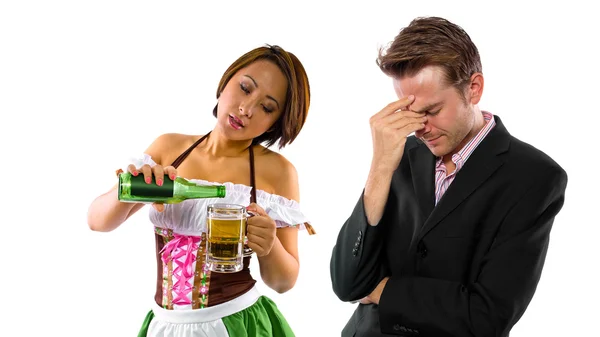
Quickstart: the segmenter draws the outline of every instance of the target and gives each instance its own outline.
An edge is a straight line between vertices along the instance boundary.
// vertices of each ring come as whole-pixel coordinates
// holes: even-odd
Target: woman
[[[259,294],[248,268],[250,257],[245,257],[243,270],[236,273],[214,273],[205,268],[204,259],[206,205],[212,202],[241,203],[256,215],[247,220],[247,243],[258,259],[261,277],[265,284],[281,294],[294,287],[299,271],[297,237],[299,228],[313,233],[312,228],[300,210],[298,180],[294,166],[281,155],[267,148],[279,141],[279,149],[291,143],[299,133],[306,119],[310,101],[310,87],[304,67],[294,55],[277,46],[265,46],[253,50],[240,57],[225,72],[217,89],[217,104],[212,111],[218,122],[206,135],[162,134],[150,145],[138,162],[128,165],[127,170],[135,175],[142,174],[150,184],[154,175],[157,185],[162,185],[165,174],[171,179],[180,176],[202,184],[222,184],[226,186],[226,196],[222,199],[195,199],[169,205],[153,204],[150,210],[150,219],[154,226],[158,270],[156,284],[155,305],[148,314],[138,336],[295,336],[272,300]],[[91,230],[105,232],[114,230],[144,205],[117,201],[116,186],[92,202],[87,216]],[[173,263],[175,252],[193,257],[187,264]],[[181,244],[187,240],[171,240],[175,237],[196,240],[197,245]],[[181,273],[191,269],[194,273]]]

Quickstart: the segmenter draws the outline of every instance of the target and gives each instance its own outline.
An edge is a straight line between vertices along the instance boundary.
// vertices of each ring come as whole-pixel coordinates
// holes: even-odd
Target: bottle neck
[[[179,177],[178,177],[175,182],[174,196],[187,199],[208,198],[221,198],[225,196],[225,186],[221,185],[199,185]]]

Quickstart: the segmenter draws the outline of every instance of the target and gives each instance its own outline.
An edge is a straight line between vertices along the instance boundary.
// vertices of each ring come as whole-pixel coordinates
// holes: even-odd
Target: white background
[[[135,336],[150,305],[155,287],[154,235],[144,210],[112,233],[90,232],[85,217],[90,202],[117,182],[113,172],[131,156],[142,152],[157,135],[168,132],[200,134],[212,129],[216,86],[223,72],[242,53],[266,43],[278,44],[299,56],[308,71],[313,97],[308,120],[297,141],[281,151],[295,164],[300,176],[302,206],[319,234],[312,236],[300,234],[301,269],[296,288],[280,296],[258,283],[264,293],[274,299],[299,336],[337,336],[356,306],[338,301],[330,288],[329,259],[338,231],[359,197],[369,168],[371,149],[368,118],[395,98],[390,81],[374,64],[378,48],[392,39],[414,16],[441,15],[464,27],[480,49],[486,83],[480,107],[499,115],[511,133],[546,152],[565,168],[569,176],[566,203],[556,219],[544,272],[532,303],[510,336],[590,336],[597,332],[600,275],[598,271],[598,179],[591,176],[598,167],[597,147],[599,70],[597,13],[582,1],[550,2],[471,2],[344,1],[335,6],[326,1],[308,2],[216,1],[17,1],[0,3],[0,153],[3,183],[2,193],[0,289],[0,336]],[[259,278],[255,264],[252,273]]]

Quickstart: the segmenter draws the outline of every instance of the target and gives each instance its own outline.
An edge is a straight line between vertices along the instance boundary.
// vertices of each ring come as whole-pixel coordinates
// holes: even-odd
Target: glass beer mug
[[[237,272],[243,269],[243,257],[252,254],[252,250],[246,246],[246,220],[254,214],[246,211],[245,207],[241,205],[231,204],[212,204],[207,206],[207,238],[206,263],[209,270],[222,273]]]

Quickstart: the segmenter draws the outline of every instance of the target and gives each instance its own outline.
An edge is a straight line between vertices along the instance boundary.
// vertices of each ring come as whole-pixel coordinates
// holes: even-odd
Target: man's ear
[[[484,79],[483,74],[478,72],[472,75],[470,81],[469,87],[467,89],[467,99],[469,103],[474,105],[479,103],[483,93],[484,85]]]

